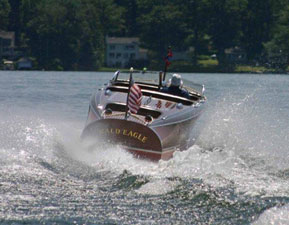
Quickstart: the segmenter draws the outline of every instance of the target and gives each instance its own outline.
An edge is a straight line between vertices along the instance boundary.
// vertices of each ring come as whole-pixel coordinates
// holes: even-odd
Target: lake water
[[[194,224],[261,224],[289,224],[289,75],[211,74],[182,74],[185,79],[199,83],[205,84],[208,101],[206,110],[195,127],[201,132],[197,143],[185,152],[177,152],[171,160],[154,163],[133,158],[130,154],[117,147],[97,147],[92,151],[87,151],[79,139],[87,114],[89,99],[92,92],[112,77],[112,73],[56,72],[14,72],[0,71],[0,224]]]

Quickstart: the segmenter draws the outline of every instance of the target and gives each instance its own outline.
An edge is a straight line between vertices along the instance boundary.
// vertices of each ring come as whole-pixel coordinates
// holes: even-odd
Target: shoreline
[[[264,75],[268,74],[289,75],[289,71],[241,71],[202,71],[186,71],[174,70],[170,70],[172,71],[168,71],[168,73],[179,73],[206,74],[249,74]],[[129,69],[123,68],[124,69],[118,68],[109,68],[109,69],[89,70],[81,70],[77,71],[69,70],[65,70],[61,71],[57,70],[4,70],[0,69],[0,72],[45,72],[76,72],[74,73],[81,72],[105,72],[112,73],[118,70],[125,72],[129,72]],[[152,71],[156,72],[158,70],[148,70],[148,72]],[[142,70],[136,69],[134,70],[136,71],[140,71]]]

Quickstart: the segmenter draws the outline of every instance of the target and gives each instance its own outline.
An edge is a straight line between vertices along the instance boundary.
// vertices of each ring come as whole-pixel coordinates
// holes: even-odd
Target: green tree
[[[32,54],[38,59],[39,65],[46,69],[54,69],[50,67],[55,65],[56,62],[63,65],[58,66],[64,66],[64,69],[69,69],[73,63],[73,58],[75,54],[77,47],[73,45],[75,44],[75,40],[72,40],[73,37],[68,35],[70,34],[72,29],[76,32],[78,24],[77,25],[76,17],[74,23],[70,23],[68,17],[74,17],[77,10],[75,5],[74,11],[73,9],[68,10],[68,5],[63,1],[50,0],[46,1],[42,1],[37,5],[35,17],[29,21],[28,26],[28,32],[29,44],[32,49]],[[72,5],[69,7],[73,7],[73,3]]]
[[[272,0],[249,0],[246,9],[246,13],[243,19],[243,36],[242,41],[243,45],[246,50],[248,59],[253,59],[262,54],[263,48],[263,42],[267,42],[270,37],[271,28],[273,23],[273,17]]]
[[[99,28],[104,35],[104,36],[111,35],[109,36],[114,35],[118,33],[123,29],[123,25],[124,21],[122,15],[124,11],[123,8],[119,7],[115,4],[113,0],[87,0],[95,10],[95,18],[99,23],[100,27]]]
[[[228,48],[233,47],[240,44],[240,40],[242,36],[241,28],[242,24],[242,19],[245,13],[246,6],[247,4],[247,0],[206,0],[205,5],[207,13],[208,25],[208,34],[212,42],[212,46],[217,50],[218,63],[222,65],[226,64],[225,49]]]
[[[20,29],[19,18],[19,12],[20,0],[9,0],[9,3],[11,7],[11,10],[9,14],[9,26],[8,26],[10,31],[14,31],[15,33],[16,45],[18,45],[18,38]]]
[[[15,31],[16,35],[16,45],[26,49],[28,55],[36,58],[40,67],[45,69],[86,70],[95,69],[103,64],[106,36],[137,36],[141,38],[142,47],[149,49],[150,58],[159,63],[165,55],[169,44],[176,50],[184,50],[192,46],[194,47],[193,63],[197,62],[198,55],[208,52],[208,48],[217,53],[219,64],[226,65],[225,49],[238,46],[245,49],[249,59],[255,59],[261,56],[265,50],[272,65],[284,69],[288,64],[288,60],[289,0],[173,0],[169,1],[161,0],[0,0],[0,29]]]
[[[289,64],[289,5],[288,5],[283,8],[280,13],[276,24],[273,30],[273,38],[268,42],[264,44],[269,61],[272,67],[282,71],[286,70]]]
[[[120,9],[124,12],[122,13],[123,17],[123,21],[124,25],[123,24],[122,29],[119,34],[121,36],[135,37],[139,35],[139,27],[137,24],[137,18],[140,12],[138,10],[137,4],[136,0],[115,0],[115,3],[122,8],[118,8]]]
[[[15,32],[15,36],[16,46],[22,48],[22,50],[24,50],[23,46],[24,47],[28,48],[27,43],[26,33],[28,32],[27,29],[27,25],[29,21],[33,18],[34,18],[36,10],[36,4],[43,0],[9,0],[11,6],[11,10],[9,18],[9,30],[13,31]]]
[[[138,23],[140,26],[140,37],[144,44],[144,46],[153,52],[156,59],[161,60],[165,56],[168,46],[173,46],[173,49],[183,50],[185,46],[183,41],[187,35],[186,28],[185,19],[182,14],[180,6],[173,4],[168,3],[164,4],[153,2],[143,1],[139,1],[139,10],[143,12],[138,18]]]
[[[104,49],[104,41],[105,35],[115,32],[118,28],[119,22],[116,22],[119,17],[119,12],[112,12],[116,9],[115,5],[110,5],[111,1],[97,0],[99,1],[87,0],[43,0],[36,5],[35,15],[28,23],[27,34],[32,53],[38,60],[40,66],[46,69],[54,69],[56,66],[65,70],[88,70],[95,69],[102,64]]]
[[[192,58],[193,64],[197,64],[198,55],[202,53],[207,51],[208,45],[207,29],[208,25],[207,20],[207,13],[205,9],[205,5],[203,0],[179,0],[179,4],[180,4],[182,8],[181,7],[182,16],[186,18],[185,22],[186,24],[186,31],[188,35],[185,39],[185,44],[189,47],[194,47],[194,53]]]
[[[9,23],[9,15],[11,8],[8,0],[0,0],[0,30],[7,30]]]

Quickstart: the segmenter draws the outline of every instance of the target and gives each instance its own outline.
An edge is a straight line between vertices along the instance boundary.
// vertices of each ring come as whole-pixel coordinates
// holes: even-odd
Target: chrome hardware
[[[104,113],[107,117],[108,116],[112,114],[112,110],[109,108],[105,110]]]
[[[120,71],[116,71],[114,74],[114,75],[111,81],[114,82],[118,79],[118,74],[119,76]]]
[[[104,94],[106,95],[104,96],[111,96],[112,93],[111,90],[107,89]]]
[[[202,96],[204,94],[205,90],[205,86],[203,84],[202,86]]]
[[[178,109],[183,109],[183,104],[182,103],[178,103],[176,107]]]
[[[97,105],[97,109],[99,110],[103,110],[103,106],[101,105]]]
[[[144,105],[148,105],[151,101],[152,100],[152,96],[148,97],[149,98],[145,101]]]
[[[151,123],[153,121],[153,117],[150,115],[146,115],[145,118],[146,123]]]

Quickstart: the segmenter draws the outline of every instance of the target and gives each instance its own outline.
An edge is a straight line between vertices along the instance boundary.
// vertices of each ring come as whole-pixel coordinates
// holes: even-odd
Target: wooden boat
[[[184,150],[191,146],[194,142],[196,132],[192,130],[193,126],[203,110],[206,100],[204,93],[204,87],[200,85],[196,88],[184,86],[190,96],[187,98],[163,92],[164,82],[163,73],[133,73],[133,81],[141,88],[142,97],[141,104],[137,113],[129,113],[127,104],[128,94],[130,90],[130,84],[129,73],[121,73],[117,71],[109,82],[93,94],[90,101],[88,115],[86,124],[82,134],[83,138],[95,139],[97,143],[103,141],[119,145],[137,157],[144,158],[151,160],[166,160],[170,159],[175,151]]]

